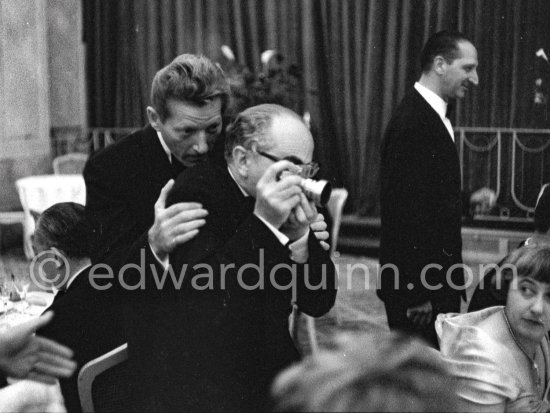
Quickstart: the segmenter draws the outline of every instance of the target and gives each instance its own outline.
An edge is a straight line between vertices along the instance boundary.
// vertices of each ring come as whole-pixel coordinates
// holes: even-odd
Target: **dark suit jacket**
[[[87,215],[94,227],[95,235],[95,249],[92,258],[93,262],[107,263],[117,268],[124,264],[130,251],[144,248],[148,259],[154,260],[147,241],[147,232],[154,222],[154,206],[162,188],[171,178],[175,178],[169,161],[158,139],[156,131],[150,125],[124,138],[92,156],[85,166],[84,173],[87,194],[86,205]]]
[[[49,310],[54,311],[55,315],[52,321],[46,326],[39,330],[37,334],[50,338],[67,346],[74,351],[74,358],[78,365],[78,369],[91,360],[100,356],[117,347],[125,342],[125,336],[123,332],[121,315],[114,310],[102,292],[95,289],[89,282],[90,267],[78,275],[66,292],[57,294]],[[70,378],[60,380],[61,387],[67,408],[69,412],[77,412],[81,410],[77,387],[78,370]]]
[[[430,299],[461,293],[450,288],[445,275],[448,268],[454,264],[462,262],[461,217],[462,203],[459,161],[455,145],[439,116],[415,89],[403,99],[387,127],[382,147],[381,170],[381,213],[382,229],[380,251],[380,265],[394,263],[399,269],[399,288],[394,288],[392,271],[382,274],[382,283],[378,295],[387,303],[397,299],[410,305],[418,305]],[[441,283],[442,289],[433,292],[421,285],[420,276],[422,268],[429,263],[441,265],[442,269],[429,271],[427,280],[430,285]],[[463,271],[454,271],[452,281],[458,285],[464,285]],[[414,285],[412,291],[407,288],[408,282]]]
[[[226,166],[209,162],[190,169],[181,174],[168,200],[169,204],[191,200],[201,202],[209,212],[205,226],[201,228],[197,237],[175,250],[169,260],[176,274],[186,273],[181,289],[166,295],[151,317],[158,320],[154,330],[142,335],[152,349],[162,348],[165,360],[160,363],[156,372],[144,372],[152,384],[154,380],[160,381],[152,397],[156,399],[154,404],[147,406],[155,409],[195,411],[260,411],[267,401],[269,384],[278,371],[300,357],[288,333],[288,317],[291,310],[292,292],[288,289],[277,289],[269,282],[270,272],[278,264],[294,265],[289,256],[289,251],[252,212],[253,203],[246,200],[229,174]],[[324,274],[326,289],[310,290],[305,287],[304,278],[305,265],[296,265],[296,299],[301,311],[317,317],[329,311],[335,300],[335,268],[328,255],[311,233],[309,240],[309,283],[316,286]],[[273,272],[276,281],[283,286],[290,284],[292,274],[287,270],[280,269]],[[246,285],[254,286],[259,282],[259,271],[263,271],[266,288],[249,290],[240,286],[238,280],[240,275]],[[253,269],[251,265],[259,265],[263,270]]]
[[[110,280],[114,286],[105,293],[109,298],[111,307],[123,315],[129,355],[128,366],[129,370],[135,373],[127,382],[125,391],[129,392],[132,399],[139,399],[149,387],[148,383],[141,378],[141,371],[146,374],[159,364],[164,352],[164,342],[154,346],[150,342],[141,340],[142,331],[152,331],[158,321],[148,309],[163,299],[164,291],[125,288],[119,281],[120,269],[124,264],[133,263],[148,271],[152,264],[162,275],[162,268],[155,259],[148,244],[147,232],[154,222],[154,205],[164,185],[175,176],[167,156],[160,143],[156,131],[149,125],[91,156],[86,165],[84,172],[87,194],[86,212],[90,221],[94,226],[96,247],[92,259],[94,263],[107,263],[113,270],[116,279]],[[152,273],[130,269],[123,272],[123,279],[127,286],[139,286],[143,277],[150,277]]]

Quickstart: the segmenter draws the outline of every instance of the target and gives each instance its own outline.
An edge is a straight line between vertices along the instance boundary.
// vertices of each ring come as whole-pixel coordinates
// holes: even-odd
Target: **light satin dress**
[[[437,318],[435,326],[439,341],[441,354],[448,365],[452,375],[458,379],[459,385],[457,389],[458,396],[463,400],[465,411],[486,412],[510,412],[514,411],[537,412],[550,412],[550,403],[548,403],[550,363],[548,334],[545,336],[537,350],[536,360],[541,376],[541,385],[537,387],[534,369],[524,353],[518,347],[511,336],[503,316],[504,307],[499,306],[465,314],[440,314]]]

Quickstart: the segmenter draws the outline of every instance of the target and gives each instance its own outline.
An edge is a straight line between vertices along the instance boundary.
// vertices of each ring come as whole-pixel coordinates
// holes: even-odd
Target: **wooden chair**
[[[53,168],[54,174],[82,174],[87,160],[89,155],[82,153],[70,153],[68,154],[59,156],[53,159]]]
[[[126,383],[127,371],[127,365],[126,361],[128,357],[127,348],[127,342],[113,350],[85,364],[81,369],[78,375],[78,392],[83,412],[127,411],[130,404],[129,396],[123,391],[121,391],[121,383]]]
[[[330,214],[333,221],[332,223],[330,244],[331,248],[330,250],[332,256],[336,251],[337,243],[342,220],[343,213],[343,209],[348,197],[348,193],[347,189],[343,188],[334,188],[332,191],[331,196],[327,204],[327,208]]]

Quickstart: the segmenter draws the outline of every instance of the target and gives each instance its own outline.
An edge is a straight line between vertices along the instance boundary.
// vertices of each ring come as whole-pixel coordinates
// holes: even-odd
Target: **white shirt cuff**
[[[282,245],[286,245],[290,241],[288,237],[278,230],[278,229],[268,222],[263,218],[255,214],[255,216],[263,222],[277,238],[280,242]]]
[[[162,265],[165,270],[169,267],[169,255],[167,254],[164,260],[161,260],[158,256],[154,251],[149,242],[149,247],[153,255],[159,264]]]
[[[294,261],[298,263],[302,264],[307,262],[309,258],[308,241],[310,229],[309,228],[305,235],[295,241],[288,246],[291,252],[290,258]]]

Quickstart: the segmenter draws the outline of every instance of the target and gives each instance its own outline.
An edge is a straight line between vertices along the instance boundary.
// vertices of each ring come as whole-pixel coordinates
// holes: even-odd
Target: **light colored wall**
[[[16,179],[31,175],[51,173],[50,136],[50,126],[72,126],[82,124],[85,117],[83,89],[83,60],[81,10],[80,0],[0,0],[0,211],[21,209],[15,187]]]
[[[84,48],[82,42],[82,13],[80,0],[48,0],[47,11],[49,63],[50,119],[51,127],[56,127],[85,125],[84,94]]]

